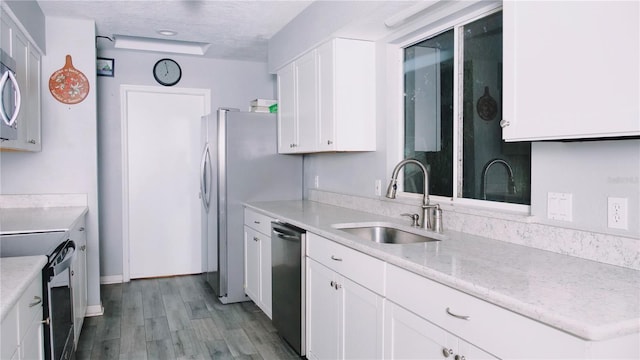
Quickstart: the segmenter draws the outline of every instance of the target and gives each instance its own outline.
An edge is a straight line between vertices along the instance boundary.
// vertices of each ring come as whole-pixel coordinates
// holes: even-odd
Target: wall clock
[[[176,84],[180,81],[182,73],[181,69],[178,63],[171,59],[165,58],[156,62],[153,68],[153,74],[156,81],[160,84],[164,86],[172,86]]]

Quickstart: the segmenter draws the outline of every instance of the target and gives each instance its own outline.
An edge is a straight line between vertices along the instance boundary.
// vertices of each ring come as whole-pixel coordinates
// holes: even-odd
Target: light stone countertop
[[[88,210],[86,206],[71,206],[69,207],[40,207],[18,208],[0,208],[0,235],[27,233],[62,231],[66,231],[73,227],[75,221],[81,218]]]
[[[6,316],[16,303],[30,284],[42,270],[47,261],[47,256],[29,256],[27,257],[14,257],[0,258],[0,322],[4,320]]]
[[[458,232],[447,231],[445,217],[445,241],[402,245],[380,244],[365,240],[334,228],[331,224],[362,222],[386,222],[408,226],[409,222],[397,219],[311,201],[274,201],[250,203],[245,205],[266,215],[305,229],[311,232],[421,275],[445,285],[587,340],[605,340],[631,334],[640,334],[640,271],[611,265]]]

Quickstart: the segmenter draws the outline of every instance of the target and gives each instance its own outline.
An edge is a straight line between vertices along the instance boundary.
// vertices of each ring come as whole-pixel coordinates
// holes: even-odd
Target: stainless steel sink
[[[352,224],[334,224],[333,227],[359,237],[363,239],[379,243],[390,244],[405,244],[429,242],[439,241],[445,238],[440,234],[435,234],[431,235],[420,229],[414,229],[407,227],[402,227],[394,224],[386,223],[356,223]]]

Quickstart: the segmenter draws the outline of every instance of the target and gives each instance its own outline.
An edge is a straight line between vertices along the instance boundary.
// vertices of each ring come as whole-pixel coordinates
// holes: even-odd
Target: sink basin
[[[340,230],[354,235],[363,239],[379,243],[390,244],[405,244],[441,241],[444,236],[435,233],[431,234],[423,230],[416,228],[405,227],[389,223],[356,223],[352,224],[334,224],[333,227]]]

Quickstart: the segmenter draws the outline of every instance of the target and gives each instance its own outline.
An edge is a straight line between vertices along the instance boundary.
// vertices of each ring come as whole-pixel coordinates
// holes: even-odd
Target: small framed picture
[[[102,58],[98,57],[96,61],[96,67],[97,75],[100,76],[104,76],[113,77],[114,75],[114,59],[108,58]]]

